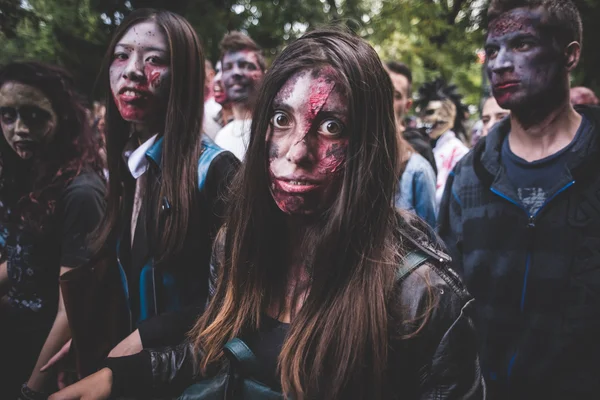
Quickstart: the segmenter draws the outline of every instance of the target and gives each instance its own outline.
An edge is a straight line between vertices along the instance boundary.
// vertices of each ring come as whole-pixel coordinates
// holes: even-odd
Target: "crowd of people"
[[[200,39],[187,19],[166,10],[138,9],[126,16],[113,35],[98,78],[108,96],[89,110],[67,70],[37,62],[14,62],[0,67],[0,309],[0,399],[51,400],[126,398],[238,399],[588,399],[600,392],[600,347],[593,344],[600,331],[600,142],[598,99],[589,88],[571,86],[571,74],[580,60],[583,40],[580,14],[571,0],[492,0],[488,10],[485,66],[492,94],[481,101],[481,118],[472,127],[458,87],[439,77],[413,91],[412,71],[399,60],[382,60],[367,42],[342,27],[321,27],[288,44],[269,66],[258,44],[241,32],[228,32],[220,43],[221,56],[215,66],[205,58]]]

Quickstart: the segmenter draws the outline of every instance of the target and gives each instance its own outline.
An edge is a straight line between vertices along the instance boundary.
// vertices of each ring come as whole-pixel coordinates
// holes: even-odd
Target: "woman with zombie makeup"
[[[192,331],[189,342],[162,350],[147,350],[129,357],[108,360],[106,368],[56,395],[52,399],[88,398],[97,399],[122,395],[157,395],[180,391],[195,380],[201,381],[186,390],[186,398],[203,399],[209,388],[214,394],[229,381],[226,392],[234,398],[249,398],[235,390],[250,380],[264,390],[253,398],[273,398],[273,391],[295,399],[482,399],[484,390],[478,364],[474,336],[468,313],[473,304],[456,275],[446,265],[447,258],[428,240],[421,229],[393,207],[399,159],[392,102],[392,84],[375,51],[358,36],[338,30],[322,29],[307,34],[284,49],[264,78],[254,114],[248,156],[236,180],[227,224],[215,242],[210,304]],[[251,369],[238,369],[241,359],[228,361],[228,355],[240,351],[254,360]]]
[[[101,226],[97,243],[99,248],[116,249],[116,257],[125,283],[133,332],[109,353],[115,357],[139,352],[144,347],[178,343],[193,324],[206,301],[208,290],[209,265],[212,243],[224,215],[224,193],[239,164],[234,155],[219,148],[209,138],[201,136],[203,115],[205,63],[199,40],[191,25],[181,16],[164,10],[138,9],[125,18],[117,30],[107,51],[101,77],[108,87],[106,119],[106,142],[109,176],[107,212]]]
[[[83,100],[76,91],[70,75],[57,67],[32,62],[8,64],[0,68],[0,221],[2,240],[0,274],[0,398],[17,399],[22,383],[22,398],[35,397],[36,393],[50,391],[56,381],[51,374],[40,373],[39,369],[71,336],[62,298],[59,294],[58,277],[67,271],[84,263],[89,257],[87,242],[88,236],[96,227],[103,213],[105,184],[102,175],[102,163],[89,125]]]
[[[107,154],[110,178],[107,211],[99,238],[100,245],[117,246],[119,264],[125,274],[133,324],[139,328],[113,351],[112,356],[141,350],[141,346],[162,344],[166,337],[173,335],[171,324],[160,318],[150,318],[169,312],[178,311],[191,304],[204,304],[207,296],[209,264],[212,242],[224,215],[223,195],[239,164],[233,155],[219,148],[209,139],[201,136],[203,114],[204,56],[198,37],[189,22],[177,14],[162,10],[140,9],[133,12],[121,23],[108,49],[102,74],[104,81],[109,84],[111,96],[107,100],[106,127]],[[179,334],[182,338],[189,326],[185,326]]]

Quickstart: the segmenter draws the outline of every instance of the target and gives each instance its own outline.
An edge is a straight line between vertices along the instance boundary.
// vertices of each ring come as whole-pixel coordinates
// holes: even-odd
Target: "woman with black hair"
[[[34,393],[50,391],[54,386],[49,374],[40,373],[39,368],[71,337],[62,298],[59,294],[58,277],[67,271],[84,263],[90,256],[87,244],[88,235],[95,229],[103,213],[105,184],[102,173],[102,163],[88,123],[82,98],[76,92],[70,75],[58,67],[32,62],[10,63],[0,68],[0,164],[0,223],[3,238],[0,271],[0,398],[15,399],[23,382],[29,379],[22,389],[23,398],[35,398]]]
[[[131,324],[130,335],[117,344],[109,354],[114,357],[137,353],[143,348],[177,343],[183,339],[203,309],[208,295],[209,266],[212,243],[225,215],[223,199],[240,162],[231,153],[223,150],[202,133],[205,68],[204,54],[194,29],[185,18],[166,10],[138,9],[127,16],[118,27],[107,50],[100,76],[108,94],[106,101],[106,148],[109,178],[107,208],[96,243],[97,247],[114,253],[125,284],[123,290],[127,297]],[[68,353],[69,349],[67,345],[52,360],[52,364]]]
[[[394,209],[399,158],[392,102],[392,84],[375,51],[357,35],[324,28],[307,34],[284,49],[267,73],[257,97],[247,158],[234,183],[229,217],[214,246],[211,301],[184,344],[175,347],[144,351],[134,356],[108,359],[106,368],[51,397],[55,399],[103,399],[110,396],[166,396],[176,394],[195,381],[200,382],[187,389],[184,399],[233,398],[355,399],[482,399],[484,392],[469,313],[473,302],[446,260],[418,225]]]

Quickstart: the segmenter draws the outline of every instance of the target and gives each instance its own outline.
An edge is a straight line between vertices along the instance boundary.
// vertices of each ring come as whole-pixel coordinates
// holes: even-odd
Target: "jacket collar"
[[[160,170],[161,166],[162,155],[163,149],[164,136],[159,136],[155,141],[153,145],[147,150],[145,154],[148,159]],[[211,148],[219,148],[215,144],[212,139],[202,133],[201,144],[202,148],[204,149],[208,147]]]
[[[162,156],[162,150],[164,138],[162,135],[161,137],[156,139],[154,143],[145,153],[147,158],[152,162],[160,169]]]
[[[500,156],[503,142],[510,131],[510,118],[506,118],[494,126],[485,139],[478,142],[474,149],[474,164],[475,170],[482,180],[486,181],[490,186],[494,178],[498,179],[503,172]],[[565,154],[568,158],[566,164],[570,173],[575,177],[577,173],[581,171],[583,165],[598,160],[600,149],[599,147],[600,143],[598,136],[600,135],[600,107],[590,106],[576,106],[576,111],[585,116],[590,124],[590,128],[582,133],[582,139],[572,148],[570,152]],[[487,176],[480,176],[485,173]]]

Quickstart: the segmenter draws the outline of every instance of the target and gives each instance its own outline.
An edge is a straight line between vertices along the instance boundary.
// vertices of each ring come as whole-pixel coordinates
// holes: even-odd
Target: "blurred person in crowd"
[[[102,222],[97,243],[98,247],[116,248],[119,267],[126,279],[133,332],[111,351],[110,356],[116,357],[136,353],[143,348],[178,343],[191,327],[208,296],[209,263],[213,239],[225,216],[224,199],[228,185],[240,163],[234,155],[216,146],[212,140],[201,135],[203,114],[204,54],[195,31],[186,19],[166,10],[138,9],[127,16],[116,31],[105,56],[101,78],[111,95],[107,97],[107,148],[109,179],[107,212]],[[66,348],[54,358],[53,363],[66,353]]]
[[[446,182],[450,173],[456,164],[470,149],[459,138],[465,138],[464,120],[467,112],[466,107],[462,102],[462,96],[458,93],[455,85],[449,85],[443,78],[438,78],[433,81],[423,84],[419,89],[419,96],[416,103],[422,124],[431,141],[437,168],[436,202],[439,206]]]
[[[233,120],[218,132],[215,138],[215,143],[221,147],[232,152],[238,159],[243,160],[250,138],[250,127],[252,122],[251,118],[255,93],[261,81],[266,69],[266,63],[261,50],[251,38],[239,32],[232,32],[225,35],[220,44],[222,68],[222,80],[227,100],[231,105]]]
[[[499,106],[497,100],[493,96],[489,96],[483,103],[482,112],[481,125],[477,136],[473,135],[472,140],[473,147],[482,137],[487,136],[492,127],[510,114],[510,111],[502,108]]]
[[[426,134],[416,128],[416,125],[412,126],[406,126],[404,120],[413,105],[412,92],[412,72],[406,64],[396,61],[390,61],[384,64],[393,83],[394,93],[394,108],[396,121],[399,131],[410,145],[415,150],[430,163],[435,173],[437,169],[429,139]]]
[[[221,61],[218,61],[216,65],[216,74],[214,80],[213,89],[214,99],[221,107],[220,111],[214,118],[222,127],[226,125],[233,120],[233,114],[231,104],[228,100],[223,84],[222,77],[222,66]]]
[[[510,114],[510,111],[499,106],[497,100],[492,96],[485,100],[482,110],[482,120],[483,124],[481,132],[481,136],[483,137],[487,136],[492,127]]]
[[[399,161],[391,82],[374,49],[354,34],[324,29],[311,32],[286,47],[273,63],[258,94],[248,154],[234,184],[227,227],[220,232],[214,248],[211,301],[187,340],[179,346],[145,351],[129,357],[108,359],[106,368],[52,396],[51,400],[74,399],[105,399],[110,397],[174,397],[187,387],[184,398],[224,398],[365,399],[482,399],[485,391],[477,360],[476,342],[469,315],[473,302],[454,273],[446,265],[448,258],[428,239],[419,220],[393,207]],[[243,347],[244,359],[227,362],[227,354],[235,354]],[[237,367],[249,358],[254,362],[249,370]]]
[[[206,70],[204,91],[204,113],[203,132],[212,139],[214,139],[219,130],[223,127],[218,116],[222,109],[222,107],[220,103],[216,101],[214,89],[215,83],[215,78],[216,74],[210,61],[206,59],[205,66]]]
[[[400,147],[400,166],[401,176],[396,199],[396,206],[415,213],[433,227],[435,227],[437,214],[435,197],[436,183],[435,171],[425,158],[414,149],[404,137],[403,134],[406,130],[403,125],[404,114],[412,107],[411,90],[412,75],[409,68],[401,63],[393,61],[385,64],[386,69],[390,77],[394,94],[394,110],[398,139]],[[433,162],[433,155],[428,143],[423,141],[431,156]]]
[[[582,26],[580,14],[571,0],[492,0],[488,10],[488,34],[486,42],[487,72],[495,99],[500,107],[510,111],[510,116],[494,126],[486,137],[456,167],[448,181],[440,214],[440,234],[450,250],[455,268],[464,278],[469,290],[476,298],[476,325],[482,366],[491,399],[594,399],[600,391],[598,372],[600,325],[600,256],[598,242],[600,235],[600,128],[600,113],[596,107],[579,106],[576,111],[570,103],[569,76],[578,64],[582,42]]]
[[[205,60],[205,73],[204,96],[204,100],[205,102],[210,99],[214,97],[213,92],[213,81],[216,73],[210,60]]]
[[[36,399],[49,393],[57,386],[54,374],[40,372],[40,367],[69,340],[71,334],[62,296],[59,292],[58,277],[67,271],[86,262],[90,255],[87,242],[89,234],[96,228],[104,210],[105,183],[102,177],[102,164],[95,145],[82,97],[77,93],[71,75],[57,67],[34,62],[6,64],[0,68],[0,227],[2,246],[0,267],[0,397],[7,399]]]
[[[592,90],[586,87],[574,87],[570,89],[570,101],[573,106],[578,105],[599,105],[599,100],[595,94]]]

